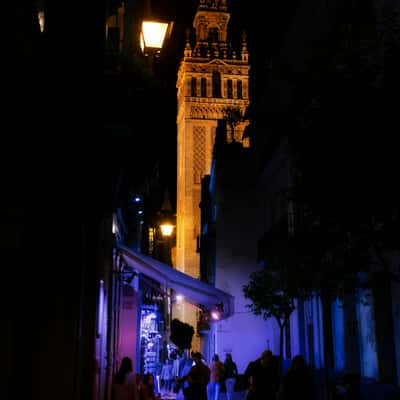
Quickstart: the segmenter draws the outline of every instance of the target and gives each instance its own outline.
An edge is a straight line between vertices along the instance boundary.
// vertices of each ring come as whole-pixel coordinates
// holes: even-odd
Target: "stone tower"
[[[228,25],[230,17],[226,0],[200,0],[193,22],[194,34],[191,41],[191,33],[188,29],[184,55],[178,70],[177,87],[177,232],[176,265],[178,269],[196,278],[200,276],[200,263],[198,250],[200,233],[200,212],[201,180],[203,176],[210,173],[213,147],[218,120],[227,120],[227,142],[234,140],[249,147],[248,139],[242,139],[243,133],[248,122],[244,118],[245,112],[249,104],[249,60],[245,33],[236,48],[228,39]],[[188,307],[178,316],[187,322],[195,325],[195,321],[191,321],[195,316],[193,310]]]

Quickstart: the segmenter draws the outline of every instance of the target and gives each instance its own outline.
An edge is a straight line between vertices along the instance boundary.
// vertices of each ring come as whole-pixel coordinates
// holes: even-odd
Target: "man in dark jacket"
[[[188,374],[179,379],[180,383],[186,381],[189,385],[183,389],[184,396],[185,400],[207,400],[207,386],[210,379],[210,370],[207,365],[202,362],[202,356],[200,352],[196,352],[192,354],[192,358],[195,363],[191,368]]]
[[[250,362],[245,371],[245,377],[248,384],[248,391],[246,400],[275,400],[278,387],[278,370],[271,351],[267,350],[262,353],[261,357],[254,361]]]

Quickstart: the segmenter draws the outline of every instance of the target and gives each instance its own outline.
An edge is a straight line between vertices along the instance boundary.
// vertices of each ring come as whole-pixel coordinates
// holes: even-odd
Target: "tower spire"
[[[226,58],[227,41],[228,33],[228,25],[230,17],[226,0],[201,0],[193,22],[193,26],[195,30],[195,42],[193,52],[194,56],[205,57],[209,57],[207,54],[214,58]]]
[[[163,202],[161,207],[161,211],[164,212],[172,212],[173,210],[171,202],[168,188],[166,189],[165,189]]]
[[[184,52],[184,57],[190,57],[192,53],[192,49],[190,43],[190,32],[189,28],[187,29],[186,30],[186,42]]]
[[[242,46],[241,55],[242,61],[247,62],[248,62],[248,56],[249,56],[247,48],[247,35],[245,31],[243,29],[242,36]]]

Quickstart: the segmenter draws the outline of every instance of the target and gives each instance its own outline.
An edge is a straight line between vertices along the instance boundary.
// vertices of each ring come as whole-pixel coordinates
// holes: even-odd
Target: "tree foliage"
[[[184,350],[191,348],[192,339],[194,334],[194,327],[177,319],[173,319],[171,322],[171,332],[170,339],[179,349]]]
[[[275,318],[279,326],[284,326],[295,308],[295,300],[309,298],[312,294],[314,289],[303,268],[296,269],[291,266],[281,264],[280,266],[271,264],[263,268],[252,273],[248,284],[243,285],[243,292],[245,297],[253,302],[245,306],[256,315],[261,315],[264,319]],[[284,263],[288,261],[282,258],[280,261]]]
[[[274,318],[278,325],[280,330],[280,344],[279,348],[280,360],[279,372],[282,373],[283,340],[284,334],[284,330],[288,323],[291,315],[296,307],[296,299],[304,299],[312,296],[313,290],[307,281],[307,277],[301,273],[302,269],[293,269],[289,259],[284,257],[280,260],[283,264],[274,266],[270,265],[260,270],[251,273],[249,283],[243,286],[244,297],[252,301],[246,305],[255,315],[260,315],[266,320],[270,318]]]

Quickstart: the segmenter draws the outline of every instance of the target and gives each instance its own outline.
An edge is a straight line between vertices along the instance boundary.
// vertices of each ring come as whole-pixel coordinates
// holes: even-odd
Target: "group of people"
[[[218,354],[214,354],[211,362],[207,365],[200,352],[192,352],[191,357],[193,365],[186,363],[187,367],[181,370],[176,379],[176,384],[180,386],[180,392],[183,396],[184,400],[219,400],[221,391],[226,391],[226,396],[227,400],[233,400],[235,382],[238,375],[238,370],[236,364],[233,360],[231,354],[227,354],[224,362],[220,361]]]
[[[234,400],[235,385],[238,375],[238,370],[231,354],[227,354],[224,362],[220,361],[218,354],[214,354],[211,362],[207,364],[200,352],[192,352],[190,359],[184,352],[175,363],[171,360],[166,363],[167,367],[165,371],[164,380],[167,390],[171,389],[185,400],[220,400],[220,392],[226,392],[226,400]],[[279,363],[270,350],[265,350],[259,358],[249,363],[244,373],[246,389],[246,400],[276,400],[279,396],[279,400],[293,400],[303,398],[310,400],[315,400],[315,390],[313,376],[303,357],[299,355],[294,357],[287,373],[281,378],[279,372]],[[123,400],[160,400],[159,394],[155,394],[153,374],[145,374],[142,380],[139,375],[132,372],[132,361],[127,357],[122,360],[120,369],[115,378],[115,383],[124,384],[131,388],[129,397],[124,397]],[[171,375],[176,377],[171,379]]]
[[[244,376],[247,383],[247,393],[246,400],[275,400],[279,397],[280,400],[293,400],[301,398],[309,400],[315,400],[315,388],[313,376],[310,369],[307,365],[305,359],[300,355],[295,356],[287,373],[280,379],[278,358],[273,356],[271,350],[267,350],[262,353],[261,357],[249,363],[245,371]]]

